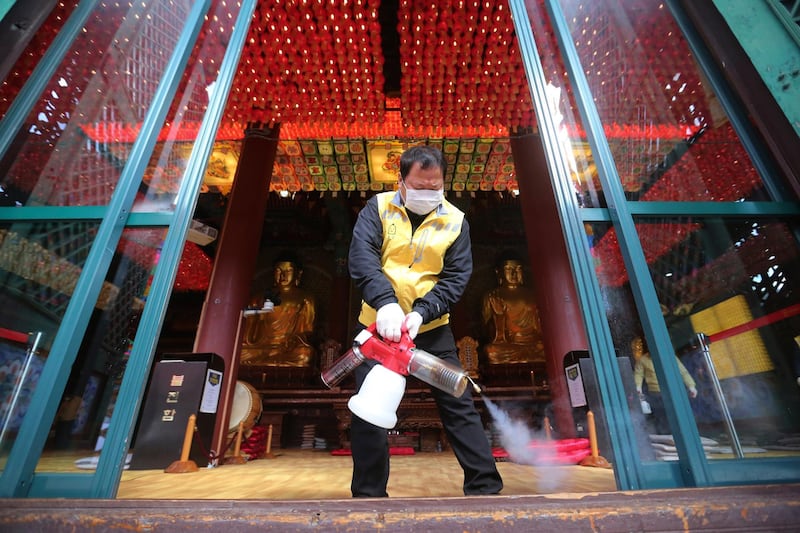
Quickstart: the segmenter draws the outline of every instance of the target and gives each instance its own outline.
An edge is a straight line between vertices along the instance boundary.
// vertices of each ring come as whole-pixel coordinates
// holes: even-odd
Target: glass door
[[[4,87],[0,145],[2,200],[0,211],[0,251],[4,290],[1,328],[37,339],[16,342],[3,352],[13,404],[2,413],[5,431],[0,437],[1,484],[3,496],[113,497],[122,470],[166,305],[174,281],[205,168],[254,4],[185,0],[122,4],[65,2],[57,5],[13,68]],[[58,458],[69,450],[70,472],[78,465],[86,474],[59,473]],[[76,450],[86,457],[72,464]]]
[[[573,262],[611,437],[620,489],[797,480],[800,475],[800,450],[792,445],[800,434],[798,373],[800,310],[797,293],[800,252],[798,244],[798,203],[787,176],[780,172],[719,71],[683,20],[678,2],[552,0],[543,2],[511,3],[531,86],[539,105],[537,111],[568,240],[572,241]],[[617,365],[630,365],[634,386],[623,383]],[[626,385],[637,393],[636,402],[625,396]]]

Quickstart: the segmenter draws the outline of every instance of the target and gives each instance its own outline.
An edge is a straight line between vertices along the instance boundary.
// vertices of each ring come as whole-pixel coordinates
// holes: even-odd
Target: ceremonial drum
[[[243,381],[237,381],[235,387],[233,400],[229,424],[229,433],[236,433],[241,422],[243,426],[243,434],[248,434],[260,417],[262,413],[262,400],[260,395],[252,385]]]

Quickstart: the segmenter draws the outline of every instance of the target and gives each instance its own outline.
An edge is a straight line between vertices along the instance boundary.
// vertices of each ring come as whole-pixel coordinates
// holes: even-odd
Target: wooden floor
[[[286,449],[274,451],[273,458],[256,459],[240,465],[228,464],[213,468],[201,468],[196,472],[172,474],[159,470],[125,470],[116,496],[121,499],[251,499],[274,500],[320,500],[350,498],[352,459],[348,456],[334,456],[325,451]],[[563,493],[586,493],[617,491],[612,469],[573,465],[567,466],[534,466],[498,461],[497,466],[504,480],[503,496],[512,496]],[[452,452],[444,451],[392,456],[388,492],[391,497],[448,497],[463,496],[462,486],[463,474]],[[49,471],[80,472],[73,464],[78,457],[73,453],[62,453],[44,456],[37,469]]]
[[[215,468],[200,468],[195,472],[174,474],[161,470],[124,470],[116,497],[124,499],[146,499],[311,500],[330,500],[350,498],[351,456],[335,456],[324,450],[275,449],[270,458],[255,459],[242,464],[224,464]],[[617,491],[613,469],[578,465],[534,466],[501,460],[496,464],[504,482],[503,496],[522,496],[560,494],[582,494]],[[413,455],[392,455],[388,492],[391,497],[405,498],[428,497],[462,497],[463,472],[451,450],[440,452],[418,452]],[[37,466],[37,471],[82,473],[91,474],[92,470],[78,468],[77,463],[98,457],[96,453],[85,450],[46,451]],[[766,452],[758,455],[764,457],[795,455],[799,452]],[[732,454],[716,454],[717,459],[733,458]]]

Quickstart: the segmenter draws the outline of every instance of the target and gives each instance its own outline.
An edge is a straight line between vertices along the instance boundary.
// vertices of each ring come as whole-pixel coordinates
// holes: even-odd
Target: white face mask
[[[405,200],[404,204],[407,210],[419,215],[426,215],[438,207],[443,202],[443,189],[435,190],[430,190],[424,189],[420,190],[405,188]]]

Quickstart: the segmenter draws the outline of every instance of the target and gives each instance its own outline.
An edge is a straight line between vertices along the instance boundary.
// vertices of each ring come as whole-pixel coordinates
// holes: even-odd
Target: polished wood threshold
[[[279,501],[208,499],[192,500],[114,499],[110,500],[36,499],[0,500],[0,531],[11,533],[89,531],[93,533],[142,531],[176,533],[226,532],[350,532],[380,530],[386,532],[452,532],[539,531],[565,533],[601,532],[710,532],[796,532],[800,499],[800,485],[795,484],[601,493],[437,498],[398,498],[326,500],[283,500]]]

